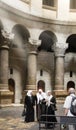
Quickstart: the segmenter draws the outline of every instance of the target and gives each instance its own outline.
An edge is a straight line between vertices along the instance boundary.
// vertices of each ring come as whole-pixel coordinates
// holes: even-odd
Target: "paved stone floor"
[[[23,106],[14,106],[12,107],[8,107],[0,108],[0,130],[23,130],[31,128],[36,125],[37,127],[38,125],[38,123],[36,122],[28,123],[24,123],[24,118],[20,115],[22,114]]]
[[[32,130],[39,130],[39,126],[38,122],[24,123],[24,118],[20,115],[22,114],[23,106],[12,106],[10,107],[6,107],[0,108],[0,130],[27,130],[25,129]],[[56,112],[57,115],[62,115],[63,111],[62,110],[62,106],[60,105],[58,105],[58,110]]]

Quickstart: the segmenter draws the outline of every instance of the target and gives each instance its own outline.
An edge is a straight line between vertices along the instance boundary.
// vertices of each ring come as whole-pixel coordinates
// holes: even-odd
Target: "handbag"
[[[25,108],[24,110],[23,108],[22,115],[23,116],[27,115],[26,114]]]

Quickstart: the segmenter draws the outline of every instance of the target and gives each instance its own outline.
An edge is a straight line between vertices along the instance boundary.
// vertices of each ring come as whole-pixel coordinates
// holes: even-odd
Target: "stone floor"
[[[36,125],[37,127],[38,125],[38,123],[37,122],[25,123],[24,122],[24,118],[20,115],[22,114],[23,106],[14,106],[12,107],[8,107],[0,108],[0,130],[23,130],[31,128]]]
[[[24,118],[20,115],[22,114],[23,106],[12,106],[8,107],[0,108],[0,130],[27,130],[25,129],[32,130],[39,130],[39,123],[38,122],[24,123]],[[56,112],[57,115],[60,115],[58,114],[62,115],[63,113],[62,105],[58,105],[58,110]]]

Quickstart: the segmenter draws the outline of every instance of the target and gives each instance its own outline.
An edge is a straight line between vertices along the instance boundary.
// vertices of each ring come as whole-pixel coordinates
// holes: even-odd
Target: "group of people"
[[[33,91],[32,90],[28,90],[27,95],[25,96],[24,105],[25,109],[26,107],[26,111],[25,122],[33,122],[35,120],[34,116],[35,118],[35,114],[36,112],[37,119],[38,121],[41,120],[49,122],[51,122],[51,125],[50,123],[46,123],[47,126],[45,127],[55,127],[54,125],[57,120],[55,115],[56,105],[56,99],[53,95],[51,91],[49,89],[46,93],[41,89],[39,89],[37,93],[35,94],[37,95],[33,95]],[[71,112],[70,110],[72,98],[75,97],[75,88],[70,87],[68,90],[68,95],[65,99],[63,107],[64,109],[64,115],[67,116],[74,116]],[[75,125],[71,125],[71,127],[69,124],[69,130],[73,129],[74,128],[75,130],[76,126]],[[45,116],[41,118],[40,118],[43,113]],[[34,106],[36,106],[36,111],[35,111]],[[47,116],[50,115],[52,116]],[[52,123],[53,122],[55,123]]]
[[[40,88],[39,91],[37,94],[37,115],[38,113],[37,117],[38,121],[40,118],[40,120],[48,122],[57,122],[57,120],[55,116],[56,104],[56,99],[53,95],[51,91],[49,89],[45,94]],[[54,125],[56,124],[52,123],[47,123],[45,124],[47,128],[51,127],[50,128],[56,127]],[[40,115],[44,115],[45,116],[40,116]]]
[[[33,122],[35,118],[34,119],[35,115],[36,112],[36,114],[38,122],[40,120],[46,121],[45,120],[49,122],[57,122],[57,120],[55,116],[47,116],[41,117],[41,120],[40,117],[42,114],[49,115],[55,115],[56,105],[56,98],[55,98],[50,90],[49,89],[46,93],[42,91],[44,90],[40,89],[39,89],[37,93],[35,94],[37,95],[33,95],[33,91],[32,90],[28,90],[27,95],[25,96],[24,105],[25,109],[26,107],[26,111],[25,122]],[[49,124],[51,123],[47,123],[47,127],[54,127],[53,123]],[[36,111],[35,111],[34,107],[35,108],[36,105]]]

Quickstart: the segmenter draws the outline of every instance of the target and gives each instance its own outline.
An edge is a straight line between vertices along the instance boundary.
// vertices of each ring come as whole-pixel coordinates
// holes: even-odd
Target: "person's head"
[[[32,90],[28,90],[27,94],[28,96],[32,96]]]
[[[51,90],[48,90],[47,92],[47,96],[50,96],[51,94]]]
[[[69,88],[68,91],[69,94],[75,94],[75,89],[73,88]]]
[[[38,91],[40,95],[43,91],[41,90],[43,89],[40,89]]]

